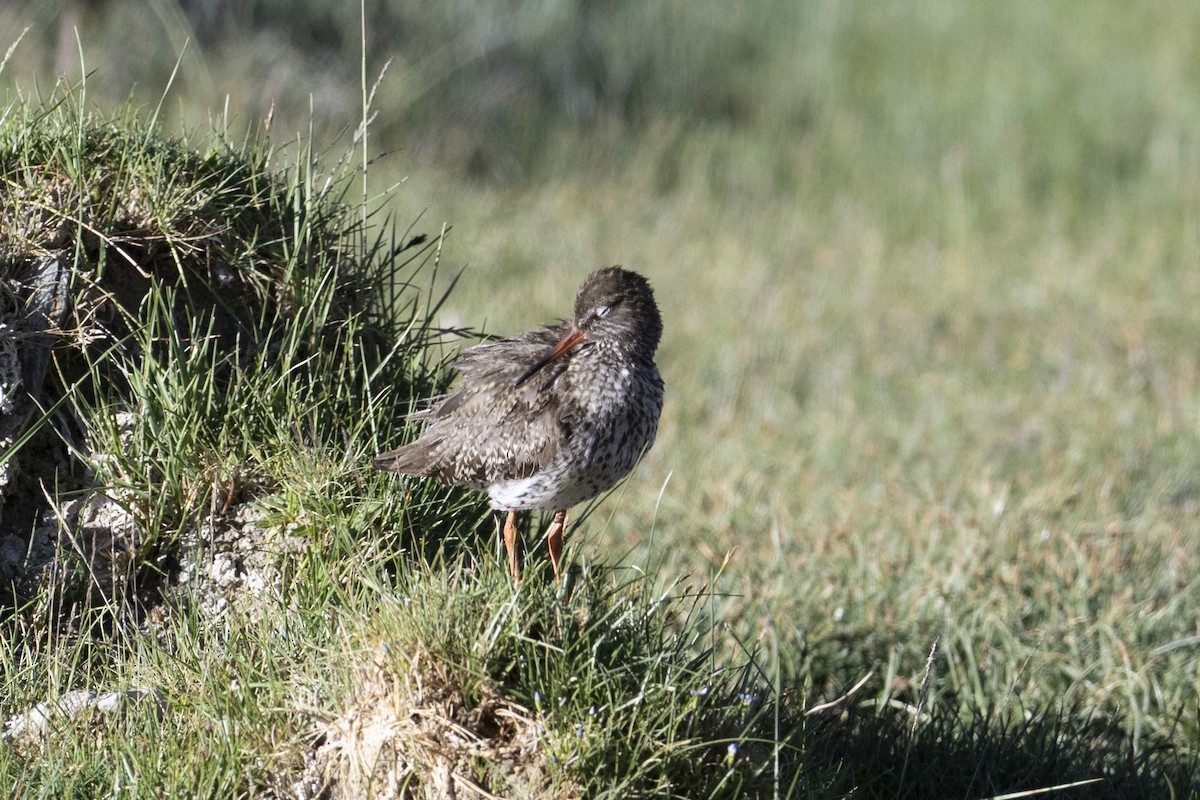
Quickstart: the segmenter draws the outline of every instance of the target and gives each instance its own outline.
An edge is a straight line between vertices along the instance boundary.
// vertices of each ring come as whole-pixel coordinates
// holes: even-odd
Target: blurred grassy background
[[[723,581],[733,631],[779,656],[780,670],[832,686],[852,683],[869,667],[887,673],[880,695],[911,702],[933,637],[943,637],[935,696],[976,707],[1060,705],[1126,716],[1132,736],[1150,728],[1196,747],[1200,685],[1200,226],[1200,7],[1192,4],[917,2],[531,2],[423,4],[381,0],[369,4],[368,82],[391,60],[375,101],[373,185],[404,183],[387,203],[402,223],[420,214],[429,232],[454,224],[443,259],[466,267],[444,320],[508,334],[566,313],[579,278],[597,266],[617,262],[646,273],[657,288],[667,327],[660,358],[669,396],[659,442],[610,509],[612,525],[589,533],[585,553],[623,554],[706,576],[736,547]],[[164,103],[167,127],[196,128],[228,107],[235,127],[268,117],[280,147],[311,126],[318,148],[340,156],[360,113],[357,7],[345,1],[222,3],[18,2],[0,10],[5,46],[31,25],[0,81],[44,93],[58,73],[78,81],[82,50],[89,102],[117,104],[131,92],[153,109],[181,52],[183,66]],[[79,24],[79,48],[62,21]]]

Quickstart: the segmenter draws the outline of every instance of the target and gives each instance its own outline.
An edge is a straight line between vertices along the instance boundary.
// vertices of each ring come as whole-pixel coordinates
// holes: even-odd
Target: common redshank
[[[576,296],[572,320],[464,350],[452,366],[462,373],[457,389],[417,415],[429,425],[415,442],[380,455],[372,461],[376,469],[434,478],[445,484],[464,485],[488,492],[491,507],[507,513],[502,535],[513,580],[520,581],[519,533],[516,526],[516,511],[549,509],[555,513],[546,540],[555,579],[560,579],[560,562],[568,509],[607,490],[628,474],[655,438],[664,395],[663,381],[653,359],[662,334],[661,318],[648,280],[634,272],[615,266],[596,270],[585,279]]]

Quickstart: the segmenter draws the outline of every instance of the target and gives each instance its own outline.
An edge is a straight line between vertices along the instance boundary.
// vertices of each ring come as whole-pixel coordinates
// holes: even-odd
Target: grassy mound
[[[442,333],[428,323],[437,303],[410,282],[422,266],[434,268],[435,243],[394,231],[347,199],[350,172],[319,177],[311,151],[280,170],[262,140],[165,140],[128,108],[110,120],[88,116],[70,94],[45,107],[13,102],[0,133],[4,209],[0,259],[18,349],[39,348],[11,385],[26,406],[2,458],[12,474],[4,495],[7,562],[3,673],[12,691],[1,709],[14,720],[0,754],[0,780],[32,781],[50,794],[87,796],[120,780],[112,769],[133,759],[142,791],[360,795],[369,787],[392,786],[399,795],[456,781],[539,796],[592,795],[618,787],[633,794],[747,782],[727,745],[747,736],[744,668],[727,673],[700,640],[699,615],[678,616],[698,598],[649,597],[645,581],[618,586],[598,570],[562,599],[549,584],[514,591],[503,569],[477,550],[491,516],[474,497],[365,471],[368,455],[398,436],[399,415],[442,380],[424,359]],[[160,698],[107,711],[78,699],[81,690]],[[26,313],[49,281],[54,313]],[[620,730],[626,743],[614,759],[612,734]]]
[[[91,118],[69,96],[37,109],[15,100],[0,131],[4,152],[0,168],[0,274],[17,368],[10,370],[7,445],[1,457],[8,480],[0,505],[10,535],[70,536],[98,514],[110,540],[103,548],[82,540],[80,551],[107,555],[108,567],[87,556],[75,575],[96,586],[97,570],[133,589],[147,572],[139,566],[171,558],[171,544],[183,530],[228,509],[244,497],[292,479],[276,457],[287,448],[345,448],[373,435],[373,380],[403,398],[428,390],[426,373],[413,369],[431,334],[416,318],[423,300],[414,294],[401,300],[380,290],[397,284],[396,273],[429,251],[429,245],[406,254],[383,239],[368,241],[358,209],[346,201],[346,179],[315,185],[312,153],[301,153],[291,168],[276,171],[264,143],[252,138],[237,145],[215,136],[199,152],[183,141],[164,140],[130,110],[108,121]],[[108,508],[64,507],[94,491],[106,494]]]

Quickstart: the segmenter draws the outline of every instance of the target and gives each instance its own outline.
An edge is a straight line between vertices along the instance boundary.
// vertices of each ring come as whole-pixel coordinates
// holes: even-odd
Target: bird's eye
[[[603,318],[608,316],[611,310],[610,306],[603,305],[596,308],[594,313],[597,318]]]

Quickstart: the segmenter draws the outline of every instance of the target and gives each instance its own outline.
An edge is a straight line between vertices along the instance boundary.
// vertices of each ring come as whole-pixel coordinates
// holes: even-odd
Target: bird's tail
[[[372,467],[379,470],[415,475],[430,475],[427,452],[422,443],[418,441],[400,448],[385,452],[375,457],[372,462]]]

